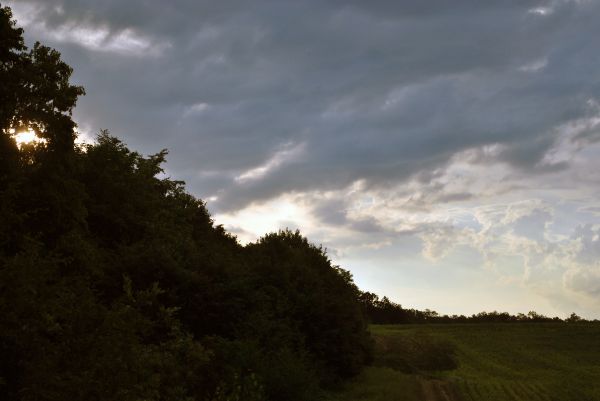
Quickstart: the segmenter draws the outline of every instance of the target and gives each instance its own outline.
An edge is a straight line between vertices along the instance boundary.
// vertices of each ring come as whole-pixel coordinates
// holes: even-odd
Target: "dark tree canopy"
[[[31,129],[41,138],[47,139],[53,147],[65,150],[73,146],[75,124],[71,118],[71,112],[79,96],[85,93],[81,86],[72,85],[69,81],[73,69],[62,61],[59,52],[36,42],[31,50],[27,50],[22,37],[23,31],[15,26],[10,9],[3,7],[0,11],[0,30],[1,34],[0,51],[0,101],[2,105],[0,112],[0,127],[5,134],[9,130],[21,131]]]
[[[9,8],[0,8],[0,259],[0,400],[213,400],[314,400],[325,386],[357,373],[371,355],[371,342],[358,300],[359,293],[349,273],[333,265],[322,248],[314,246],[298,232],[283,231],[271,234],[245,247],[213,222],[203,202],[186,192],[183,182],[160,178],[167,151],[148,156],[140,155],[104,130],[93,144],[77,145],[71,112],[83,89],[70,83],[71,69],[55,50],[36,44],[30,51],[24,46],[23,31],[15,26]],[[30,128],[47,141],[17,146],[13,133]]]

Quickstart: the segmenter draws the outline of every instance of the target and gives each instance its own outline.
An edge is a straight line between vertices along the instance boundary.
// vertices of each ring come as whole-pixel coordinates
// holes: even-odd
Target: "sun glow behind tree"
[[[11,134],[14,138],[18,146],[20,147],[24,144],[29,144],[33,143],[46,142],[46,140],[37,136],[35,132],[31,128],[25,131],[15,132],[15,130],[11,130]]]

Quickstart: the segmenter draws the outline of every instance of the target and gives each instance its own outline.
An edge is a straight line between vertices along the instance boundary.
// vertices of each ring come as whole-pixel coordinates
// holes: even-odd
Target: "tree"
[[[320,384],[356,374],[369,358],[371,342],[358,302],[359,292],[349,272],[331,264],[323,249],[311,244],[297,232],[270,233],[256,243],[245,247],[212,220],[203,201],[186,192],[184,183],[159,176],[167,154],[165,150],[146,157],[128,148],[122,141],[103,130],[92,144],[76,146],[71,111],[83,89],[68,82],[72,71],[56,51],[38,44],[28,51],[7,7],[0,10],[0,182],[0,401],[62,400],[221,400],[225,399],[306,401],[315,399]],[[30,128],[48,142],[17,147],[12,131]]]
[[[55,237],[82,223],[81,186],[74,180],[75,124],[70,116],[79,96],[84,94],[83,88],[69,83],[73,69],[61,60],[59,52],[36,42],[30,51],[24,44],[22,29],[16,27],[9,7],[0,8],[0,184],[3,190],[0,194],[0,210],[8,218],[0,224],[0,242],[11,242],[15,251],[19,248],[14,239],[18,236],[5,233],[17,233],[27,225],[32,232],[35,226],[55,227],[53,231],[48,231],[46,238]],[[14,134],[28,130],[34,131],[38,137],[45,139],[48,143],[24,146],[20,152],[14,139]]]
[[[298,332],[302,334],[309,350],[316,359],[325,362],[320,374],[323,379],[337,379],[351,376],[359,372],[362,366],[370,359],[372,346],[359,300],[360,293],[349,272],[333,265],[323,249],[312,244],[297,231],[284,230],[277,233],[268,234],[255,243],[247,246],[250,258],[255,266],[259,281],[263,287],[267,287],[271,293],[279,294],[281,313],[294,321],[294,326]]]
[[[19,79],[15,76],[15,72],[21,63],[21,55],[25,48],[22,35],[24,30],[15,27],[15,22],[11,20],[12,14],[10,8],[0,8],[0,185],[7,186],[8,172],[14,170],[18,160],[18,153],[15,141],[9,136],[9,131],[15,118],[17,106],[17,93],[22,90],[19,84]]]
[[[38,137],[48,140],[50,148],[64,152],[72,150],[75,137],[75,124],[70,117],[78,97],[84,94],[84,89],[80,86],[73,85],[69,82],[73,69],[61,60],[60,53],[37,42],[28,52],[23,39],[23,30],[15,26],[9,7],[0,8],[0,81],[0,133],[3,137],[0,143],[2,153],[8,152],[6,147],[11,145],[6,138],[15,132],[33,130]]]

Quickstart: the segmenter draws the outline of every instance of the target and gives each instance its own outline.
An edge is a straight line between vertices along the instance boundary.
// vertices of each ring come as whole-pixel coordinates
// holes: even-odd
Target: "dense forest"
[[[166,150],[145,158],[105,131],[99,134],[94,144],[78,145],[71,112],[83,89],[70,83],[71,68],[62,61],[59,52],[37,43],[30,49],[25,48],[22,31],[13,23],[10,8],[0,9],[0,353],[0,400],[315,400],[320,389],[357,373],[370,358],[372,345],[358,300],[359,292],[349,273],[333,265],[322,248],[313,245],[297,232],[285,231],[266,235],[256,242],[242,247],[235,238],[213,223],[202,201],[187,193],[182,182],[159,177]],[[17,145],[13,134],[32,129],[42,141]]]
[[[373,342],[367,329],[367,323],[412,323],[438,321],[474,321],[479,319],[543,320],[541,315],[482,314],[471,317],[441,317],[430,311],[405,310],[399,305],[357,288],[350,273],[332,264],[323,248],[312,244],[298,232],[286,230],[266,235],[245,247],[212,220],[203,202],[186,192],[184,183],[161,175],[167,151],[144,157],[104,130],[92,144],[76,144],[76,125],[70,115],[83,88],[70,83],[72,68],[62,61],[59,52],[38,43],[28,50],[8,7],[0,8],[0,401],[17,400],[212,400],[315,400],[322,390],[358,373],[372,358]],[[30,130],[41,140],[17,144],[14,134]]]

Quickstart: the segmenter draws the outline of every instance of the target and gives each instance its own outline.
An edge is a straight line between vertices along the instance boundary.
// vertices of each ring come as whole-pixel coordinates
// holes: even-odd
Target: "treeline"
[[[379,296],[370,292],[361,292],[359,298],[363,312],[369,322],[373,324],[394,324],[417,323],[505,323],[518,322],[590,322],[573,313],[567,319],[562,319],[558,317],[548,317],[531,310],[526,314],[520,313],[516,315],[512,315],[507,312],[481,312],[470,316],[460,315],[441,315],[434,311],[427,309],[423,311],[415,309],[405,309],[399,304],[390,301],[387,297],[379,298]]]
[[[30,51],[24,46],[22,30],[15,26],[9,8],[0,9],[0,400],[121,400],[213,400],[316,400],[322,388],[358,373],[371,356],[372,344],[358,299],[360,293],[348,272],[333,265],[322,248],[312,245],[298,232],[284,231],[270,234],[244,247],[221,227],[214,224],[202,201],[187,193],[182,182],[161,177],[166,151],[145,158],[105,131],[100,134],[94,144],[77,145],[71,112],[83,89],[68,82],[72,71],[56,51],[36,43]],[[45,141],[18,145],[14,134],[28,128]]]

